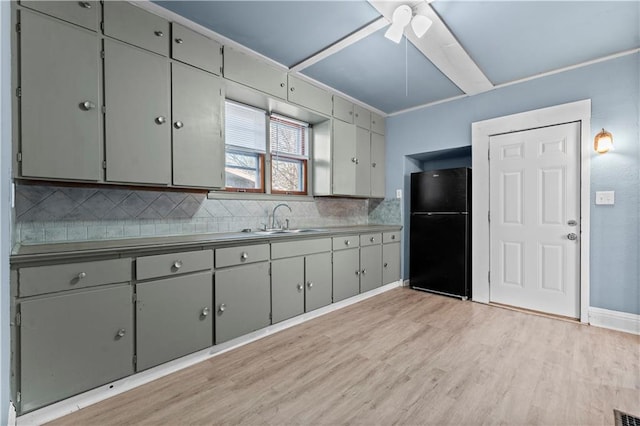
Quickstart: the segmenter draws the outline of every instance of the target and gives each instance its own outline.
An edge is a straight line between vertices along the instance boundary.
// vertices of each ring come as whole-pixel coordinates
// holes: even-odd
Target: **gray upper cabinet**
[[[223,98],[222,82],[220,78],[196,69],[173,62],[172,66],[173,136],[172,152],[173,164],[173,184],[177,186],[216,188],[224,186],[224,173],[225,149],[223,137]]]
[[[354,105],[354,122],[357,126],[365,129],[370,130],[371,124],[371,112],[365,108],[358,105]]]
[[[212,276],[210,271],[195,274],[178,276],[165,279],[136,284],[136,338],[137,372],[162,363],[210,346],[213,342],[213,314],[212,310],[213,296]]]
[[[395,242],[393,243],[383,244],[382,249],[382,284],[384,285],[400,280],[400,242]]]
[[[21,0],[20,5],[27,7],[94,31],[98,30],[101,14],[101,5],[99,1],[43,1]]]
[[[364,292],[369,291],[381,286],[382,282],[382,247],[380,243],[360,248],[360,292]]]
[[[118,379],[133,373],[133,325],[132,290],[130,285],[120,285],[29,300],[20,303],[21,320],[19,345],[20,351],[20,360],[19,364],[21,401],[19,410],[24,413]]]
[[[146,11],[125,1],[105,1],[103,6],[104,8],[104,34],[125,42],[168,57],[169,49],[169,22],[162,18]]]
[[[355,195],[365,197],[369,197],[371,192],[371,159],[370,132],[356,126],[356,173],[355,177],[356,187]]]
[[[21,33],[20,38],[20,85],[22,94],[19,102],[21,114],[20,120],[21,138],[20,148],[22,159],[20,175],[27,177],[97,181],[102,179],[101,131],[100,56],[99,41],[96,34],[74,26],[27,11],[23,9],[20,14]]]
[[[338,120],[333,120],[333,135],[332,170],[333,184],[332,193],[336,195],[356,195],[356,188],[356,127]]]
[[[272,262],[272,277],[271,288],[272,310],[272,318],[273,324],[304,313],[305,292],[304,273],[304,256],[277,260]]]
[[[333,274],[332,278],[333,286],[333,302],[337,302],[344,299],[357,295],[360,291],[359,249],[357,248],[335,251],[333,254]]]
[[[354,104],[334,94],[333,99],[333,117],[348,123],[354,123]]]
[[[282,99],[287,99],[287,74],[286,70],[277,68],[273,66],[234,49],[225,46],[224,53],[224,77],[230,80],[237,82]]]
[[[270,325],[271,298],[269,268],[269,262],[261,262],[248,265],[228,268],[215,271],[215,342],[218,344]]]
[[[218,75],[220,75],[222,70],[222,55],[221,44],[187,28],[176,23],[172,23],[172,58]]]
[[[376,133],[371,133],[371,178],[371,197],[384,198],[385,196],[385,140],[384,136]]]
[[[385,134],[385,119],[381,116],[372,112],[371,115],[371,125],[370,130],[373,132],[383,135]]]
[[[332,283],[331,252],[319,253],[306,256],[305,261],[305,311],[307,312],[329,305],[332,301]]]
[[[114,182],[120,182],[168,185],[171,181],[171,122],[169,98],[169,65],[164,58],[137,48],[110,40],[105,40],[105,146],[107,167],[106,180]]]
[[[323,89],[313,85],[297,77],[288,74],[288,101],[302,106],[321,113],[330,116],[332,111],[332,96],[330,93]]]

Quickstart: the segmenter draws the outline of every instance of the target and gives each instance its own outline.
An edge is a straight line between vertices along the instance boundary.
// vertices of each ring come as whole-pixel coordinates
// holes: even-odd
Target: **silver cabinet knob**
[[[353,111],[349,111],[349,115],[353,115]]]
[[[81,6],[80,7],[87,9],[91,9],[92,7],[90,3],[85,1],[81,1],[77,3]]]
[[[174,127],[177,129],[181,129],[184,125],[184,123],[180,121],[176,121],[174,124]]]
[[[295,87],[291,87],[290,90],[292,92],[296,91],[295,90]]]
[[[283,88],[285,87],[285,83],[280,83],[280,87],[284,87]]]
[[[383,266],[385,268],[389,267],[388,266],[388,263],[384,263]]]
[[[120,338],[125,336],[126,332],[127,331],[123,328],[121,330],[120,328],[115,336]]]
[[[355,275],[359,276],[360,275],[360,271],[358,270],[356,270],[355,273]]]
[[[297,284],[298,293],[299,291],[300,293],[303,289],[304,288],[302,284],[298,283],[300,284]]]
[[[370,237],[370,242],[373,242],[371,243],[375,242],[375,238],[374,237]]]
[[[247,252],[243,252],[240,257],[242,261],[246,261],[248,258],[248,254]]]
[[[311,281],[307,282],[307,287],[311,289],[313,286],[313,282],[309,282]]]
[[[393,240],[395,240],[396,236],[394,235],[392,235],[391,238]]]
[[[568,239],[572,241],[577,240],[577,234],[573,233],[569,233],[567,236]]]
[[[184,40],[180,38],[176,38],[175,41],[178,44],[183,44],[184,42]]]
[[[366,269],[362,269],[361,273],[363,274],[361,275],[366,275]]]
[[[351,240],[345,240],[344,242],[346,246],[349,246],[351,242],[349,241]]]
[[[357,161],[356,157],[352,157],[351,160],[353,163],[356,163]]]
[[[84,272],[82,272],[78,274],[77,277],[78,279],[82,279],[86,277],[88,275]]]
[[[154,34],[159,37],[163,37],[164,35],[163,31],[154,31]]]
[[[377,164],[376,162],[373,162],[372,165],[373,168],[375,168]]]
[[[208,307],[204,307],[201,312],[201,316],[205,317],[208,316],[208,315],[210,311]]]
[[[85,111],[89,111],[95,108],[96,106],[93,102],[89,101],[85,101],[80,104],[81,109],[82,109]]]
[[[219,306],[218,312],[219,311],[221,313],[225,311],[226,309],[226,305],[223,303],[222,302]]]
[[[183,262],[180,260],[176,260],[173,264],[173,268],[178,269],[179,269],[183,266]]]
[[[165,123],[166,122],[166,118],[163,116],[158,116],[157,118],[156,116],[155,122],[160,125]]]

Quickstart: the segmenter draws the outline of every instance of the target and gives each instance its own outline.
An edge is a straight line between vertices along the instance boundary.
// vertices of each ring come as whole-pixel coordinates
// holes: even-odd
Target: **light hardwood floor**
[[[613,425],[613,408],[640,415],[640,337],[632,335],[399,288],[263,339],[102,402],[55,421],[54,425],[92,425],[137,424],[160,425],[207,424],[322,424],[326,425],[349,424],[473,425],[478,424],[531,425]]]

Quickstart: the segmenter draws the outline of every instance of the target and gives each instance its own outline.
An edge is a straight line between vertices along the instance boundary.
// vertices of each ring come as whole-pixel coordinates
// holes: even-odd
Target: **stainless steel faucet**
[[[281,203],[277,205],[276,205],[273,210],[272,213],[272,224],[271,228],[276,228],[276,210],[280,207],[286,207],[291,212],[292,212],[291,208],[285,203]]]

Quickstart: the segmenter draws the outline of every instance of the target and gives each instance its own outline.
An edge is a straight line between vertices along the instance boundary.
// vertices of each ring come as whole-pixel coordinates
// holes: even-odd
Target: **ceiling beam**
[[[353,44],[363,39],[384,27],[389,25],[390,21],[384,17],[379,18],[347,36],[290,68],[290,71],[298,72]]]
[[[410,5],[415,13],[423,15],[430,19],[433,23],[429,30],[422,38],[418,38],[411,29],[405,29],[405,35],[411,43],[431,61],[436,67],[467,95],[473,95],[493,89],[493,85],[467,53],[439,16],[426,1],[420,0],[401,1],[377,0],[367,0],[375,9],[390,21],[396,7],[402,4]]]

